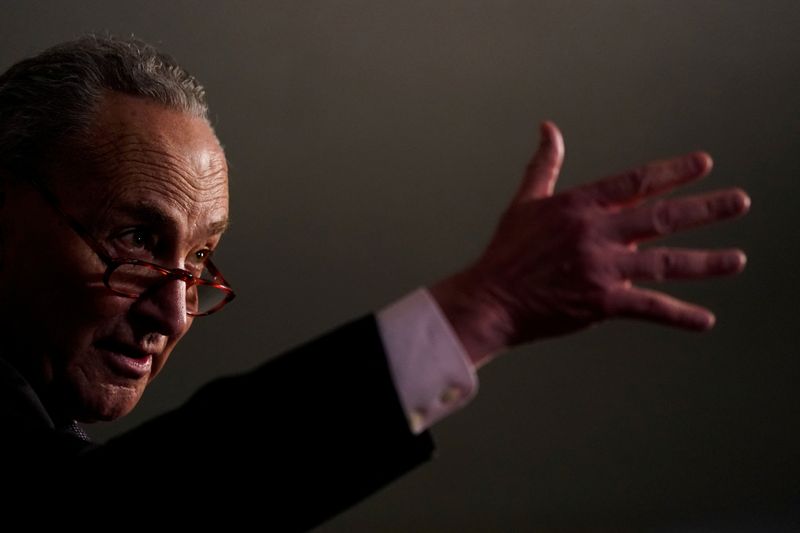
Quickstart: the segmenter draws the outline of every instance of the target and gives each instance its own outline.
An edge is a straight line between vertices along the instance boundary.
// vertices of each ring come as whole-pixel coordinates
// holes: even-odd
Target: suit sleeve
[[[429,433],[412,434],[394,387],[375,319],[371,314],[275,358],[247,374],[216,380],[200,390],[182,407],[157,418],[85,454],[85,465],[96,475],[111,464],[144,464],[163,490],[177,490],[196,506],[205,502],[234,510],[242,517],[268,508],[271,524],[280,523],[301,530],[313,526],[367,496],[432,456],[433,444]]]

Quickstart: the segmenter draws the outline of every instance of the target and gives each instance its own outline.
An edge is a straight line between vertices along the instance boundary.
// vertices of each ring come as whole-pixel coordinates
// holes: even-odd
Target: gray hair
[[[114,91],[143,98],[208,121],[208,111],[204,90],[198,81],[170,57],[148,44],[136,39],[120,39],[109,36],[90,35],[51,47],[38,55],[18,62],[0,76],[0,169],[21,177],[28,170],[36,169],[64,144],[77,140],[89,132],[97,109],[105,92]]]

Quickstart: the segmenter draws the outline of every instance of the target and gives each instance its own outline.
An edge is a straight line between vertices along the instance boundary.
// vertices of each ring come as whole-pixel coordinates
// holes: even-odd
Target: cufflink
[[[461,399],[464,394],[461,388],[454,386],[450,386],[442,392],[439,398],[442,404],[448,405],[453,403]]]

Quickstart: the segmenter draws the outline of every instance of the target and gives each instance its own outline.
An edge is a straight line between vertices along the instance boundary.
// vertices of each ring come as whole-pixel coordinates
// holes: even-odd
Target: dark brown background
[[[221,265],[241,297],[221,315],[199,321],[133,416],[91,432],[102,439],[180,403],[203,382],[222,374],[249,368],[293,345],[461,267],[481,250],[536,143],[538,121],[553,118],[564,130],[568,155],[560,186],[570,186],[657,157],[705,148],[717,159],[713,177],[692,191],[740,184],[753,195],[750,217],[712,230],[698,230],[669,242],[705,246],[742,245],[749,255],[748,271],[738,279],[670,286],[672,292],[715,308],[719,324],[711,334],[697,335],[640,323],[617,322],[581,334],[519,349],[481,371],[481,394],[469,408],[435,427],[440,457],[326,526],[320,531],[505,531],[633,523],[637,519],[665,516],[662,525],[696,523],[684,513],[729,505],[777,504],[797,493],[799,436],[797,243],[798,145],[800,125],[800,3],[793,1],[350,1],[334,2],[3,2],[0,6],[0,69],[51,44],[94,30],[137,35],[170,51],[207,85],[214,123],[230,157],[233,225],[219,256]]]

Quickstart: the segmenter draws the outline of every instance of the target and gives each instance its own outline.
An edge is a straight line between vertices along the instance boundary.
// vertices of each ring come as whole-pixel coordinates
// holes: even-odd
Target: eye
[[[195,251],[191,254],[187,262],[187,267],[188,269],[190,264],[193,268],[190,268],[190,270],[196,270],[198,275],[201,273],[204,268],[206,262],[212,254],[213,251],[207,248],[206,248]]]
[[[147,251],[151,252],[155,249],[157,240],[155,235],[150,231],[144,228],[135,228],[122,232],[116,239],[121,247],[128,252],[138,252]]]

